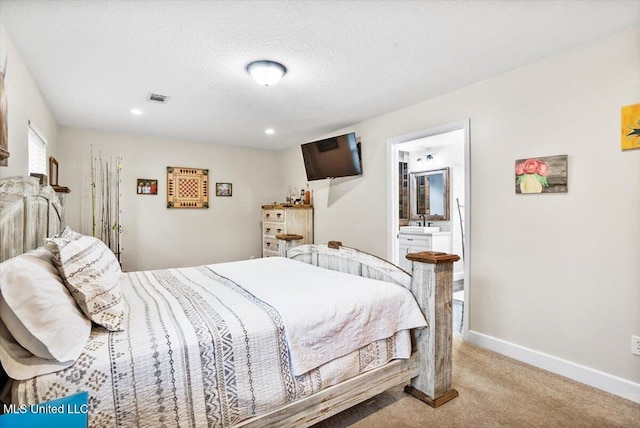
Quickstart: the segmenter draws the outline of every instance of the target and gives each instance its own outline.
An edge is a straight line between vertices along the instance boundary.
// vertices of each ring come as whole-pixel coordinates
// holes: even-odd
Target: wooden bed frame
[[[0,180],[0,262],[43,245],[44,239],[60,232],[62,221],[62,206],[52,187],[39,184],[39,179],[35,177],[11,177]]]
[[[328,269],[399,284],[412,292],[427,320],[428,327],[412,331],[412,341],[414,352],[409,360],[394,360],[384,366],[362,374],[266,414],[239,422],[232,427],[271,427],[310,426],[395,386],[405,385],[405,391],[432,406],[437,407],[456,397],[459,393],[451,387],[452,301],[452,263],[459,260],[459,256],[442,253],[426,252],[406,255],[412,262],[412,275],[384,260],[333,241],[326,245],[295,245],[303,237],[299,235],[277,235],[280,255]],[[32,177],[12,177],[0,181],[0,261],[28,251],[42,245],[45,238],[58,232],[61,227],[61,206],[52,188],[40,185],[37,179]]]

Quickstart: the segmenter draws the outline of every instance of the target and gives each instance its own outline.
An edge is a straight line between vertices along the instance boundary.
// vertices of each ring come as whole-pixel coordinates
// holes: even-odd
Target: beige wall
[[[640,31],[622,33],[407,108],[335,132],[355,131],[362,143],[364,177],[314,182],[316,241],[339,240],[386,258],[387,252],[387,140],[392,137],[470,118],[471,130],[471,230],[470,307],[464,309],[470,317],[470,330],[635,382],[640,382],[640,358],[630,353],[630,335],[640,333],[640,151],[620,151],[620,107],[640,102]],[[568,194],[518,195],[514,193],[514,161],[523,157],[568,154],[569,158],[569,190]],[[281,188],[305,182],[304,168],[299,146],[282,152],[283,174]]]
[[[123,157],[121,177],[122,232],[123,262],[126,271],[197,265],[244,259],[261,256],[261,205],[273,202],[277,197],[276,152],[202,143],[116,134],[62,127],[59,132],[60,150],[60,183],[71,188],[67,201],[67,223],[73,228],[89,235],[92,228],[90,156],[91,145],[95,156],[101,151],[103,159],[119,156]],[[180,166],[209,169],[212,186],[217,182],[231,182],[233,186],[233,197],[216,197],[214,192],[210,196],[210,209],[166,209],[166,166]],[[158,195],[136,195],[136,178],[158,179]]]
[[[57,139],[58,125],[39,89],[19,53],[16,49],[4,28],[0,25],[0,37],[3,48],[7,50],[7,66],[5,80],[5,87],[7,95],[8,109],[8,131],[10,156],[7,167],[0,167],[0,178],[11,176],[21,176],[28,175],[28,121],[30,120],[37,131],[47,142],[47,156],[57,156]]]

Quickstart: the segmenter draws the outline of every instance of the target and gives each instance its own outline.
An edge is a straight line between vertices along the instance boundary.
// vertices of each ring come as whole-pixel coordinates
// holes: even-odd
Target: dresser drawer
[[[265,237],[263,241],[263,251],[279,252],[278,251],[278,240],[274,238],[267,238]]]
[[[285,220],[285,210],[283,209],[267,209],[263,210],[263,221],[276,221],[280,222]]]
[[[264,222],[263,225],[263,233],[264,237],[275,238],[276,235],[286,233],[286,229],[285,224],[279,223],[268,223]]]
[[[279,256],[279,253],[277,252],[265,250],[264,252],[263,250],[263,257],[270,257]]]

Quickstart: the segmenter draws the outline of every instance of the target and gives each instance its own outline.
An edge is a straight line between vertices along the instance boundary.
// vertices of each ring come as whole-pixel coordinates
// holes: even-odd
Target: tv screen
[[[361,175],[362,173],[360,145],[356,140],[355,132],[343,135],[329,138],[301,145],[304,162],[308,181],[320,180],[320,179]]]

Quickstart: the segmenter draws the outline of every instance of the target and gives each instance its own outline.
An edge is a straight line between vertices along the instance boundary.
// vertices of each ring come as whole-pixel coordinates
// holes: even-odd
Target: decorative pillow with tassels
[[[113,253],[103,242],[96,238],[79,234],[67,228],[59,236],[46,240],[52,253],[52,261],[57,268],[66,286],[82,310],[89,319],[111,331],[118,331],[123,330],[124,309],[123,296],[119,283],[122,277],[122,272],[118,261]]]

